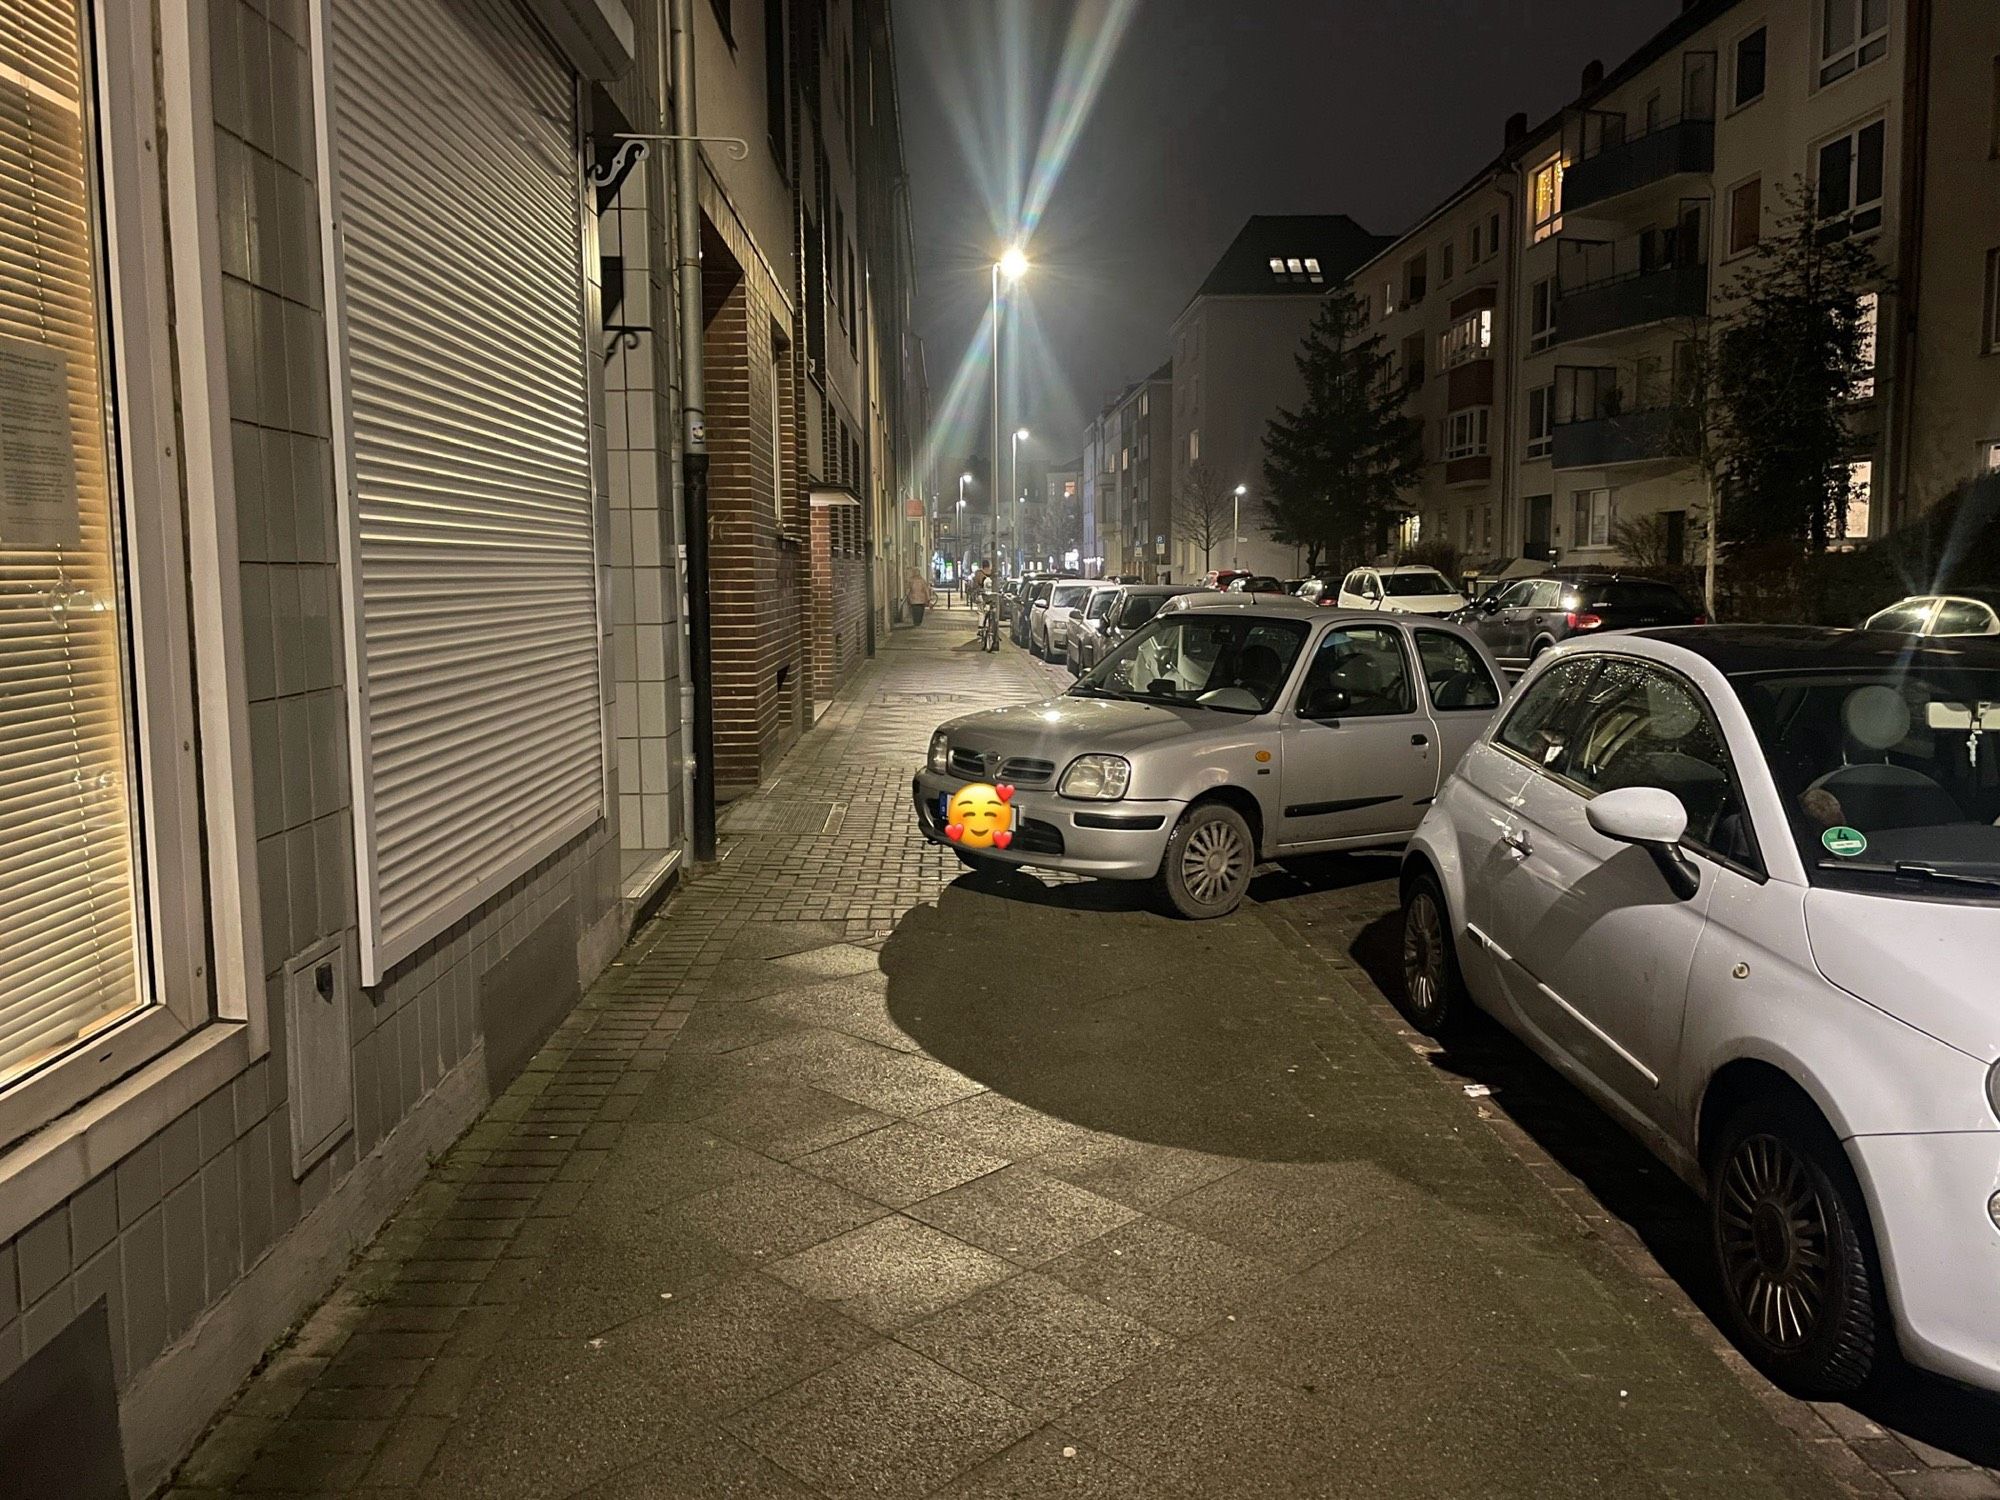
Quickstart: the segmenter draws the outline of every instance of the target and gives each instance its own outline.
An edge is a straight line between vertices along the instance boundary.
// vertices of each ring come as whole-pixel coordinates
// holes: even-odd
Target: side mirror
[[[1680,847],[1687,831],[1687,813],[1679,798],[1667,790],[1651,787],[1628,787],[1602,793],[1585,805],[1587,821],[1601,836],[1647,850],[1676,896],[1684,900],[1692,898],[1700,888],[1697,870]]]

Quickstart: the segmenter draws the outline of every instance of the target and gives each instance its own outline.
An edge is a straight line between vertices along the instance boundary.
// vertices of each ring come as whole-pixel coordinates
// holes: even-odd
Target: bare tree
[[[1172,529],[1176,537],[1201,550],[1203,572],[1210,571],[1213,547],[1232,536],[1237,500],[1232,487],[1204,463],[1196,462],[1182,467],[1177,477]]]

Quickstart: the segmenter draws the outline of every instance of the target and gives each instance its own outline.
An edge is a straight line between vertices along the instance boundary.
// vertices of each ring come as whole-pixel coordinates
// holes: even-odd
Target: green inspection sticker
[[[1829,852],[1839,857],[1850,858],[1863,854],[1868,846],[1866,836],[1856,829],[1845,825],[1827,829],[1822,835],[1822,843]]]

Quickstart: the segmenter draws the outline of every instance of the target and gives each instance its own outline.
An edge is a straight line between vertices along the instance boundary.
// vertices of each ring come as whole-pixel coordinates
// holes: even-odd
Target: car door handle
[[[1428,735],[1423,733],[1412,733],[1410,742],[1412,746],[1419,747],[1427,746],[1430,743]]]
[[[1532,854],[1532,842],[1525,830],[1513,829],[1503,834],[1503,842],[1520,857],[1524,858]]]

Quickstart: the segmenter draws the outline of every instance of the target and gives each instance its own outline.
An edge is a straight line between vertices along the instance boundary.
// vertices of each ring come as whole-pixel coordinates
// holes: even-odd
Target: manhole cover
[[[726,812],[718,823],[721,829],[733,834],[762,833],[821,835],[837,829],[844,811],[844,804],[821,801],[813,802],[763,799],[737,805]]]

